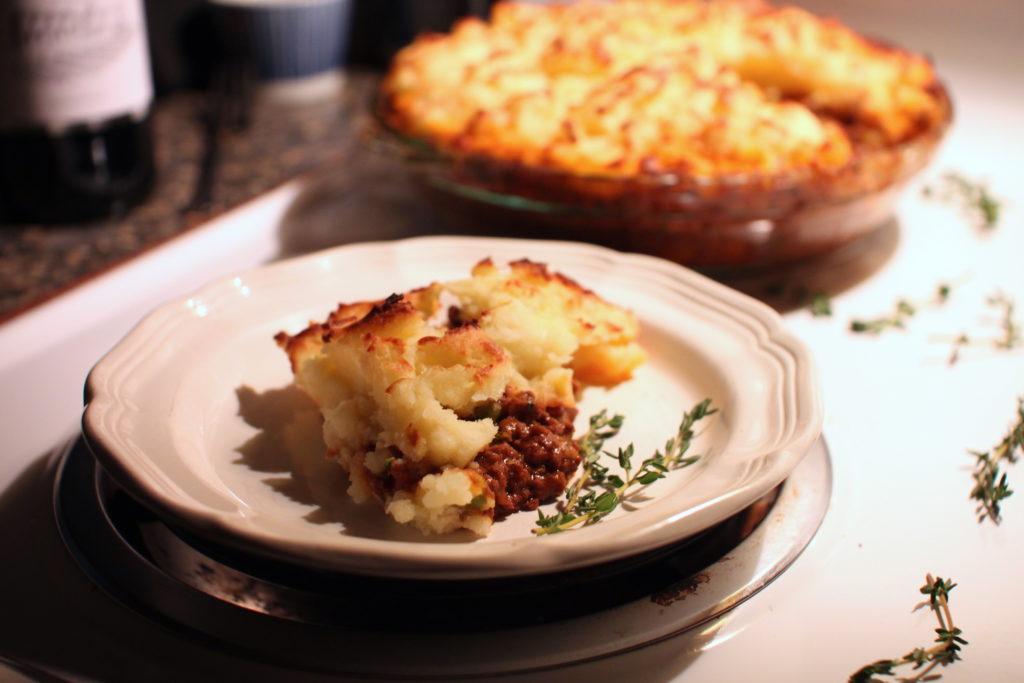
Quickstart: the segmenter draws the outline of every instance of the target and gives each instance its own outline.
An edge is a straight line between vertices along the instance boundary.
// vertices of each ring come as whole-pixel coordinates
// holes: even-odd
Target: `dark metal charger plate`
[[[622,653],[678,635],[722,615],[766,586],[792,563],[812,539],[826,512],[831,492],[831,470],[828,449],[820,438],[788,480],[749,508],[702,533],[655,551],[595,567],[535,576],[468,581],[406,580],[319,571],[253,557],[196,539],[166,524],[110,482],[80,439],[68,448],[55,478],[54,506],[62,537],[80,566],[100,587],[135,611],[246,657],[311,671],[328,671],[363,677],[444,678],[506,674],[549,669]]]

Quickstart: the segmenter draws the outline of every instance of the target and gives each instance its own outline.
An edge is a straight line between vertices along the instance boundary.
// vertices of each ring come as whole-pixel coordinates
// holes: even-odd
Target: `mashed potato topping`
[[[324,417],[324,438],[329,452],[350,473],[350,493],[358,502],[376,497],[395,520],[412,524],[426,532],[443,533],[464,527],[484,536],[493,520],[522,509],[530,509],[559,495],[579,463],[579,451],[571,440],[576,388],[583,384],[612,385],[627,379],[645,355],[636,342],[638,326],[634,316],[538,263],[521,260],[503,270],[487,259],[475,266],[469,278],[429,286],[379,301],[342,304],[324,320],[294,335],[279,333],[276,340],[288,354],[297,385],[313,397]],[[443,298],[454,301],[445,314]]]
[[[938,121],[945,111],[936,94],[936,76],[925,58],[870,42],[838,23],[793,7],[777,7],[761,0],[619,0],[611,2],[585,1],[552,5],[506,2],[495,4],[489,22],[470,17],[457,23],[449,34],[425,34],[398,53],[381,87],[389,124],[395,129],[448,150],[584,174],[630,175],[651,172],[683,172],[698,176],[751,172],[771,173],[794,168],[834,168],[850,162],[859,147],[879,147],[903,142]]]

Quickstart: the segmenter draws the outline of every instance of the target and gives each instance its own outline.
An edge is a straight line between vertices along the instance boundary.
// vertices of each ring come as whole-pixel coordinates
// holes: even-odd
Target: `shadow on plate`
[[[311,508],[304,518],[312,524],[341,524],[345,535],[420,543],[464,543],[476,541],[477,537],[469,532],[427,536],[412,528],[395,522],[374,502],[356,504],[347,493],[348,482],[346,474],[339,464],[326,457],[322,434],[322,419],[318,408],[306,394],[292,384],[259,392],[248,386],[237,387],[235,391],[238,402],[238,413],[245,422],[260,431],[235,449],[241,455],[236,462],[257,472],[275,475],[262,479],[263,483],[282,496]]]

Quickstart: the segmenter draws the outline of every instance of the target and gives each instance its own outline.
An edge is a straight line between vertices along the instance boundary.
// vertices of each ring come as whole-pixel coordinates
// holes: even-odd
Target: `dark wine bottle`
[[[0,4],[0,217],[6,222],[80,222],[119,217],[147,196],[153,181],[153,148],[151,124],[152,86],[142,0],[3,0]]]

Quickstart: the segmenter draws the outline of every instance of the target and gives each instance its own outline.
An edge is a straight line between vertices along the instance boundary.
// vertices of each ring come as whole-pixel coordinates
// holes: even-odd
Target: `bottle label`
[[[142,117],[152,101],[152,82],[142,0],[9,0],[0,4],[0,128],[39,127],[60,130],[76,124],[93,124],[124,115]]]

